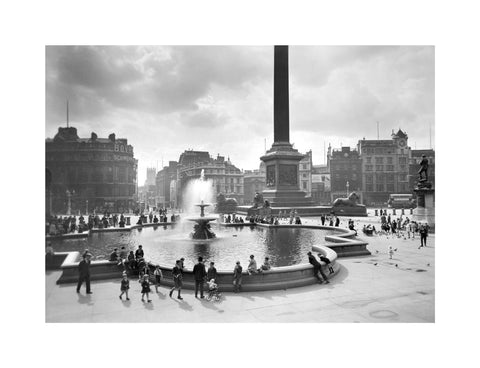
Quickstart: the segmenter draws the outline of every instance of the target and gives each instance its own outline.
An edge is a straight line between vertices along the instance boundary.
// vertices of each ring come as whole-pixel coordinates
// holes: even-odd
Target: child
[[[144,297],[146,293],[147,298],[147,302],[151,302],[151,300],[149,298],[149,293],[151,292],[150,287],[149,277],[146,273],[140,281],[141,281],[142,291],[141,289],[142,297],[142,302],[144,302]]]
[[[158,293],[158,287],[160,284],[160,282],[163,277],[163,275],[159,265],[156,265],[156,267],[154,271],[155,281],[155,285],[156,293]]]
[[[129,281],[127,275],[128,274],[124,271],[122,274],[121,287],[121,293],[119,297],[122,301],[122,297],[125,292],[126,295],[126,300],[128,301],[130,300],[128,296],[129,285]]]
[[[216,284],[214,279],[212,279],[208,282],[209,292],[207,299],[209,301],[213,299],[215,301],[219,301],[220,297],[218,291],[218,285]]]
[[[329,274],[333,274],[334,272],[332,265],[331,266],[331,261],[326,257],[319,253],[318,255],[320,260],[326,263],[327,266],[329,270]]]
[[[394,251],[391,245],[389,248],[389,257],[391,260],[394,253]]]

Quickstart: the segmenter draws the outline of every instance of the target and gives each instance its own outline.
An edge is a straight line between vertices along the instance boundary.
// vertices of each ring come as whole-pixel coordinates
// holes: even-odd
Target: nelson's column
[[[274,142],[271,147],[261,159],[265,163],[266,169],[266,188],[263,192],[263,197],[270,202],[272,210],[272,214],[276,214],[280,210],[290,209],[295,208],[299,214],[311,214],[323,212],[320,207],[316,206],[310,197],[306,197],[306,193],[300,189],[299,182],[299,162],[305,156],[294,149],[289,141],[289,87],[288,54],[288,46],[274,46]]]

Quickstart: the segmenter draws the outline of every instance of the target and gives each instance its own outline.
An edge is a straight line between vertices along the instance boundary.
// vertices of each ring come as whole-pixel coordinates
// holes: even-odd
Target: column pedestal
[[[435,202],[434,189],[432,188],[430,183],[425,183],[422,187],[422,185],[417,186],[414,190],[417,196],[417,208],[413,211],[412,220],[417,222],[425,222],[429,225],[430,231],[434,232],[435,226]]]

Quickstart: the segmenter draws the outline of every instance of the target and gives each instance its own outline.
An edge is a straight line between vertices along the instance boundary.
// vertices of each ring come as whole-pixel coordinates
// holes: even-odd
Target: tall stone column
[[[274,142],[279,143],[289,143],[289,81],[288,58],[288,46],[275,46],[274,49]]]

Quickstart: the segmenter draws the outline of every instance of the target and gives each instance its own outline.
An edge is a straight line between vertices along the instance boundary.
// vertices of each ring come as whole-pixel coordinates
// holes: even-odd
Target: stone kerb
[[[245,271],[242,278],[242,291],[262,291],[284,289],[305,286],[317,283],[317,279],[313,276],[313,267],[309,264],[302,264],[289,266],[272,268],[271,270],[250,275]],[[124,268],[115,262],[101,260],[99,261],[92,261],[90,268],[92,281],[108,279],[116,279],[120,280]],[[57,280],[57,284],[74,283],[78,281],[78,265],[80,256],[80,252],[70,252],[62,266],[62,276]],[[219,270],[218,273],[217,283],[221,291],[233,291],[233,264],[231,271]],[[331,264],[336,274],[339,270],[340,266],[336,263],[337,256],[336,252],[326,246],[319,245],[312,247],[313,251],[321,253],[331,260]],[[172,266],[162,265],[161,263],[160,267],[163,274],[163,278],[161,284],[168,287],[173,286]],[[192,270],[186,269],[183,276],[183,289],[194,289],[194,278]],[[320,262],[326,273],[329,274],[326,265],[322,262]],[[135,275],[128,275],[132,280],[138,277]]]

